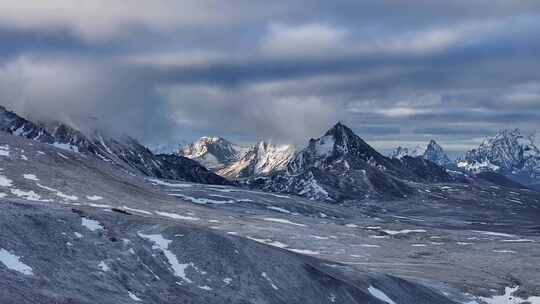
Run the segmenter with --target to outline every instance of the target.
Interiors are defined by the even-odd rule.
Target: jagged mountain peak
[[[271,173],[285,169],[289,162],[295,154],[295,148],[291,145],[276,145],[272,144],[271,140],[267,141],[263,140],[248,148],[244,155],[238,160],[229,164],[222,169],[218,170],[217,173],[222,176],[233,179],[251,177],[271,174]]]
[[[251,181],[251,185],[266,190],[293,193],[317,200],[325,200],[338,202],[350,199],[361,199],[375,196],[386,197],[402,197],[408,194],[410,189],[403,180],[422,181],[447,181],[451,179],[444,169],[430,162],[419,159],[408,157],[400,161],[391,159],[383,156],[345,125],[339,123],[334,126],[320,138],[310,140],[307,147],[299,151],[289,163],[286,170],[281,171],[266,178],[261,178]]]
[[[480,149],[482,148],[497,147],[500,149],[504,149],[508,150],[511,146],[518,146],[525,150],[538,150],[535,144],[534,136],[530,134],[527,134],[518,128],[513,129],[505,129],[501,130],[491,137],[485,137],[479,148]]]
[[[415,148],[411,149],[399,146],[395,149],[394,149],[390,155],[391,158],[401,159],[406,156],[417,158],[422,158],[428,160],[437,164],[441,166],[447,165],[451,163],[450,159],[443,149],[434,139],[430,139],[430,140],[426,146],[422,145],[417,145]]]
[[[325,136],[344,137],[349,137],[356,136],[356,134],[349,127],[345,125],[340,121],[339,121],[331,128],[325,133]]]
[[[329,158],[336,159],[345,155],[349,154],[362,157],[366,160],[373,157],[378,158],[383,157],[379,153],[368,144],[360,137],[352,131],[352,129],[340,122],[338,122],[321,137],[317,139],[311,139],[308,146],[305,150],[310,151],[309,153],[317,157]]]
[[[208,168],[215,170],[221,169],[231,163],[240,159],[246,152],[248,148],[237,145],[221,137],[213,137],[205,136],[192,143],[187,145],[179,151],[179,154],[185,157],[195,160]]]
[[[433,139],[431,139],[428,144],[422,156],[423,158],[431,161],[441,166],[450,164],[451,162],[450,158],[448,156],[445,152],[443,148]]]
[[[468,170],[476,172],[492,171],[500,173],[518,182],[526,184],[533,184],[540,181],[540,149],[535,145],[533,136],[525,134],[519,129],[503,129],[493,136],[485,138],[478,148],[468,151],[457,163],[458,167]]]

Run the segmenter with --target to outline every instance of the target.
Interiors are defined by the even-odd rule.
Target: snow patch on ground
[[[12,189],[10,190],[12,194],[18,197],[23,198],[27,200],[34,201],[42,201],[40,196],[36,193],[33,191],[25,191],[18,189]]]
[[[188,187],[192,187],[192,185],[191,184],[179,183],[171,183],[167,182],[157,179],[148,179],[148,180],[156,185],[160,185],[170,187],[184,188]]]
[[[262,271],[261,276],[269,282],[271,286],[274,290],[279,290],[279,289],[269,277],[266,273],[267,272],[263,272]]]
[[[101,261],[98,265],[98,266],[103,272],[107,272],[111,269],[110,268],[104,261]]]
[[[206,291],[209,291],[214,290],[212,288],[206,285],[202,286],[198,286],[198,288]]]
[[[172,240],[165,239],[161,234],[154,234],[150,235],[144,234],[139,232],[138,235],[142,238],[146,239],[154,243],[153,249],[162,251],[169,263],[173,271],[174,275],[189,283],[193,282],[187,277],[185,271],[191,264],[181,264],[175,254],[174,254],[169,250],[169,246],[172,242]]]
[[[493,304],[518,304],[525,303],[536,304],[540,304],[540,297],[536,296],[532,296],[526,299],[523,299],[512,295],[520,288],[517,286],[512,288],[507,286],[503,295],[496,295],[490,298],[482,297],[475,298],[482,302],[480,303]],[[475,300],[466,304],[479,304]]]
[[[87,199],[93,201],[98,201],[103,199],[103,197],[95,195],[91,195],[93,196],[86,196]]]
[[[274,241],[270,239],[261,239],[248,236],[247,237],[248,239],[261,243],[272,246],[280,248],[286,248],[290,246],[288,244],[282,243],[278,241]],[[231,234],[230,232],[229,234]]]
[[[288,248],[286,249],[296,253],[308,255],[319,255],[320,253],[320,252],[307,249],[294,249]]]
[[[374,297],[388,304],[397,304],[393,300],[388,297],[385,293],[378,289],[372,286],[371,285],[368,289],[368,292]]]
[[[36,175],[32,174],[23,174],[23,178],[29,180],[35,181],[39,181],[39,180]]]
[[[286,195],[282,195],[270,193],[262,193],[264,194],[272,196],[279,198],[285,198],[290,199],[291,197]],[[260,193],[258,192],[252,191],[252,192],[256,193]]]
[[[151,212],[144,210],[132,208],[125,206],[123,206],[123,208],[124,210],[133,212],[145,214],[149,215],[153,214]]]
[[[194,221],[198,221],[199,219],[200,218],[189,216],[183,216],[178,214],[166,212],[162,212],[156,211],[155,213],[161,216],[168,217],[168,218],[185,220]]]
[[[267,206],[266,208],[270,210],[272,210],[277,211],[282,213],[291,214],[291,212],[290,211],[280,207],[272,206]]]
[[[510,250],[493,250],[493,252],[498,253],[516,253],[516,251]]]
[[[81,225],[85,227],[91,231],[104,230],[104,228],[98,221],[86,218],[82,217],[84,218],[81,218]]]
[[[272,222],[274,222],[286,224],[303,227],[307,227],[306,225],[293,222],[285,219],[273,218],[264,218],[261,220]]]
[[[27,265],[20,261],[20,257],[2,248],[0,248],[0,262],[5,265],[8,269],[14,270],[22,274],[27,275],[33,275],[33,271],[31,267]]]
[[[478,162],[470,163],[466,161],[461,161],[457,163],[458,167],[469,171],[478,172],[487,171],[485,170],[493,171],[497,171],[501,168],[500,167],[494,164],[492,164],[489,160],[485,160],[482,162]]]
[[[511,242],[520,243],[531,242],[535,242],[534,240],[530,239],[509,239],[507,240],[502,240],[502,242]]]
[[[133,300],[139,302],[143,301],[142,300],[134,294],[132,292],[128,292],[128,296]]]
[[[54,192],[56,196],[62,199],[70,201],[77,201],[78,199],[78,197],[77,196],[64,194],[64,193],[56,189],[42,185],[38,183],[36,185],[41,188],[47,190],[51,192]]]
[[[492,236],[505,237],[514,237],[514,235],[510,234],[494,232],[486,231],[474,231],[481,234]]]
[[[225,201],[220,200],[216,200],[205,198],[197,198],[176,193],[172,194],[169,194],[169,195],[181,198],[189,201],[196,204],[200,204],[204,205],[209,204],[231,204],[237,202],[234,200],[223,200]]]
[[[0,145],[0,156],[8,157],[10,156],[9,147],[10,146],[4,145]]]
[[[95,208],[102,208],[106,209],[111,208],[113,207],[111,205],[103,204],[99,204],[92,203],[88,204],[88,205]]]
[[[380,230],[390,235],[408,234],[413,233],[424,233],[428,231],[421,229],[406,229],[402,230]]]
[[[2,175],[0,175],[0,186],[5,187],[9,187],[13,186],[13,181],[10,179]]]
[[[379,245],[367,244],[362,244],[359,246],[369,248],[377,248],[381,247]]]

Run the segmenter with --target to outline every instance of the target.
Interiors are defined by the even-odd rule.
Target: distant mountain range
[[[94,131],[88,134],[66,124],[58,122],[32,122],[0,106],[0,130],[12,134],[55,146],[62,149],[97,157],[105,161],[113,163],[126,170],[133,170],[144,175],[161,178],[184,180],[203,183],[220,184],[232,184],[228,180],[211,172],[193,160],[179,156],[155,155],[136,140],[128,136],[110,136],[104,132]]]
[[[467,152],[455,161],[451,161],[441,146],[432,139],[426,147],[421,146],[411,149],[400,147],[396,148],[390,155],[390,157],[400,159],[405,156],[421,158],[428,160],[451,169],[456,169],[477,174],[490,172],[497,173],[506,177],[513,181],[530,187],[536,189],[540,189],[540,149],[535,145],[533,137],[524,134],[518,129],[511,130],[502,130],[493,136],[485,139],[478,147]],[[481,176],[487,176],[485,173]]]
[[[537,189],[540,184],[540,150],[536,147],[532,138],[523,134],[518,130],[505,130],[486,140],[477,148],[468,152],[454,163],[435,140],[430,140],[426,146],[418,146],[412,149],[397,147],[389,157],[382,155],[364,141],[345,125],[338,123],[318,139],[311,139],[305,148],[297,151],[292,145],[277,145],[263,141],[251,146],[238,145],[219,137],[204,137],[193,143],[182,146],[182,144],[155,147],[155,151],[175,152],[164,154],[154,153],[129,136],[112,136],[100,131],[83,132],[69,125],[57,122],[32,122],[0,106],[0,130],[68,150],[97,157],[105,161],[113,163],[127,170],[133,170],[147,176],[215,184],[231,184],[238,182],[262,190],[297,194],[311,199],[338,202],[352,199],[378,197],[402,197],[412,194],[410,183],[419,182],[423,183],[448,182],[476,175],[508,184],[511,182],[500,178],[504,176],[515,182]],[[487,175],[488,171],[499,175]]]
[[[518,187],[520,183],[535,189],[539,183],[540,155],[531,138],[522,135],[518,130],[502,131],[494,137],[486,140],[479,148],[470,151],[457,161],[452,161],[441,146],[433,138],[426,146],[419,145],[414,148],[398,147],[387,157],[382,155],[364,141],[345,125],[338,123],[318,139],[311,139],[306,148],[296,151],[293,146],[276,146],[265,142],[249,147],[234,144],[223,138],[204,137],[180,150],[179,154],[197,161],[207,166],[216,173],[231,180],[238,180],[251,187],[271,191],[297,194],[311,199],[339,202],[351,199],[377,197],[402,197],[410,194],[411,188],[406,185],[411,182],[445,182],[475,178],[480,178],[501,184]]]
[[[225,139],[217,137],[202,137],[197,141],[186,146],[177,153],[183,156],[195,160],[220,175],[232,179],[240,179],[263,175],[267,175],[284,169],[295,153],[295,148],[290,145],[274,145],[270,142],[261,141],[255,145],[247,147],[235,144]]]

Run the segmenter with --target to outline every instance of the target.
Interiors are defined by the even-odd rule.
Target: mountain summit
[[[291,145],[275,145],[270,142],[262,141],[252,146],[241,146],[219,137],[203,137],[193,143],[185,146],[178,154],[194,160],[217,173],[217,174],[230,179],[240,179],[269,174],[281,170],[285,169],[288,163],[294,155],[296,149]]]
[[[447,165],[451,163],[450,159],[443,149],[436,141],[432,139],[429,142],[427,146],[419,145],[413,149],[405,148],[400,146],[395,149],[389,156],[393,158],[401,159],[405,156],[415,157],[419,157],[433,162],[441,166]]]
[[[247,150],[247,148],[234,144],[227,140],[220,137],[201,137],[199,140],[187,145],[179,151],[179,154],[183,156],[194,160],[206,167],[212,170],[218,170],[243,157]]]
[[[348,200],[358,200],[374,197],[381,197],[390,198],[403,197],[412,192],[412,188],[407,185],[407,181],[447,181],[451,179],[443,168],[424,160],[406,157],[401,160],[393,159],[383,156],[357,135],[349,128],[341,123],[337,123],[321,137],[317,139],[311,139],[306,147],[297,153],[284,171],[277,172],[268,177],[256,178],[250,181],[250,186],[265,189],[263,190],[298,194],[314,200],[323,200],[333,202],[340,202]]]
[[[423,154],[423,158],[431,161],[439,165],[443,166],[451,163],[450,159],[443,149],[436,141],[432,139],[429,143],[426,149]]]
[[[286,168],[289,162],[293,158],[295,151],[294,146],[288,145],[274,145],[269,142],[262,141],[257,144],[249,148],[245,154],[240,159],[215,172],[220,175],[231,179],[246,178],[263,175],[267,175]]]
[[[458,167],[475,172],[481,172],[490,171],[500,173],[508,177],[513,180],[527,185],[540,183],[540,151],[534,143],[534,139],[530,136],[525,135],[517,128],[512,130],[502,130],[494,136],[485,139],[478,148],[468,151],[457,163]]]

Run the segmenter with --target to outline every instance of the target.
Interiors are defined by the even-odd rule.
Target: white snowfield
[[[479,301],[472,301],[464,304],[520,304],[524,303],[531,304],[540,304],[540,297],[536,296],[532,296],[525,299],[514,296],[513,294],[519,290],[519,285],[514,287],[506,287],[504,294],[494,296],[489,298],[483,297],[479,297],[475,298]]]
[[[423,229],[406,229],[402,230],[398,230],[400,231],[392,230],[380,230],[390,235],[408,234],[413,233],[426,233],[427,231]]]
[[[86,196],[87,199],[93,201],[98,201],[103,199],[103,197],[101,196],[96,195],[92,195],[90,196]]]
[[[56,189],[47,186],[41,185],[43,184],[36,183],[36,185],[40,188],[47,190],[54,193],[56,196],[64,200],[71,201],[77,201],[78,199],[78,197],[73,195],[68,195]]]
[[[20,261],[20,257],[2,248],[0,248],[0,261],[3,265],[9,269],[16,271],[24,275],[33,275],[33,271],[31,267],[27,265]]]
[[[23,174],[23,177],[28,180],[35,181],[39,181],[39,180],[36,175],[32,174]]]
[[[0,156],[9,157],[10,155],[9,146],[5,145],[0,145]]]
[[[133,300],[137,302],[142,302],[142,300],[130,291],[129,290],[128,295],[132,300]]]
[[[86,218],[82,217],[84,218],[81,218],[82,223],[80,224],[85,227],[91,231],[105,230],[104,229],[104,228],[98,221]]]
[[[158,215],[174,219],[186,220],[191,221],[196,221],[200,220],[199,218],[191,216],[185,216],[174,213],[166,212],[162,212],[156,211],[155,213]]]
[[[275,218],[263,218],[264,221],[267,221],[281,223],[286,224],[303,227],[307,227],[307,225],[296,223],[285,219]]]
[[[3,187],[9,187],[13,186],[13,181],[10,179],[0,174],[0,186]]]
[[[378,289],[372,286],[371,285],[368,289],[368,291],[371,295],[380,300],[388,304],[398,304],[395,302],[386,295],[385,293]]]
[[[186,282],[191,283],[193,282],[187,277],[185,271],[191,264],[183,264],[179,262],[177,256],[169,250],[169,246],[172,242],[172,240],[165,239],[161,234],[144,234],[140,232],[137,234],[142,238],[146,239],[154,243],[153,248],[154,249],[162,251],[169,263],[172,269],[175,276],[179,277]]]

